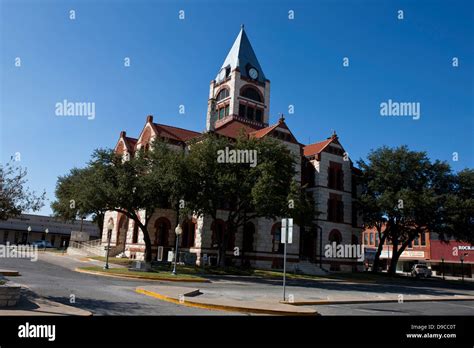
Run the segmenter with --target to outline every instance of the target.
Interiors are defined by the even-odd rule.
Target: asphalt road
[[[397,316],[424,315],[461,315],[472,316],[474,313],[474,301],[447,301],[443,302],[431,302],[395,303],[362,304],[330,305],[312,306],[322,315],[336,315],[349,316],[354,315],[361,316],[365,315],[376,316],[393,315]]]
[[[24,259],[0,259],[0,268],[19,270],[21,277],[10,277],[11,280],[27,287],[34,293],[50,300],[77,307],[91,312],[95,315],[239,315],[236,313],[192,308],[158,300],[135,292],[135,287],[157,284],[156,282],[125,280],[80,273],[72,271],[77,267],[90,265],[90,262],[82,262],[80,258],[53,255],[48,253],[41,253],[38,261],[34,262]],[[332,282],[301,282],[289,281],[287,291],[295,294],[295,299],[299,298],[299,293],[304,294],[304,298],[324,298],[327,294],[336,293],[349,295],[364,292],[373,292],[385,294],[410,293],[422,295],[439,294],[443,295],[464,294],[472,294],[474,288],[468,285],[463,287],[435,282],[421,282],[411,281],[400,284],[363,284]],[[313,306],[322,315],[472,315],[474,311],[474,301],[429,302],[332,305]],[[267,294],[274,292],[281,293],[281,280],[258,280],[242,277],[220,277],[209,284],[204,283],[198,284],[182,283],[178,286],[206,288],[217,287],[221,292],[238,293],[244,301],[247,292]],[[72,294],[75,298],[75,303],[69,302]]]
[[[50,300],[90,311],[95,315],[228,315],[233,313],[213,311],[187,307],[163,301],[137,293],[133,290],[138,286],[148,285],[152,282],[127,280],[84,274],[72,271],[77,267],[86,265],[78,259],[73,259],[67,256],[58,256],[47,254],[41,254],[39,260],[35,262],[24,259],[0,259],[0,268],[18,270],[22,276],[16,277],[5,277],[12,281],[28,287],[31,291]],[[74,295],[75,303],[70,303],[71,295]]]

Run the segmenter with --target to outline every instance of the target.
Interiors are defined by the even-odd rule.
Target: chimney
[[[146,120],[147,122],[148,123],[152,123],[153,121],[153,115],[148,115]]]
[[[120,133],[120,137],[123,138],[127,137],[126,136],[126,131],[121,131]]]

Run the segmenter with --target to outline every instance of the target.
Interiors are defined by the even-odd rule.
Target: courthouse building
[[[233,45],[214,79],[210,82],[206,124],[206,131],[234,139],[242,132],[249,137],[261,138],[270,137],[277,139],[287,146],[296,158],[297,181],[307,185],[307,189],[313,196],[320,213],[315,221],[316,228],[300,238],[300,228],[295,225],[292,245],[288,245],[287,254],[290,269],[297,268],[306,273],[318,273],[320,264],[326,270],[352,271],[361,264],[354,259],[334,258],[324,258],[324,246],[333,242],[347,244],[360,243],[361,221],[352,204],[356,187],[354,178],[357,173],[335,132],[326,139],[317,143],[306,145],[299,142],[282,117],[272,122],[270,115],[270,81],[265,74],[242,27]],[[281,242],[281,222],[267,219],[255,219],[230,238],[228,257],[228,262],[238,265],[244,264],[259,268],[282,268],[283,248]],[[180,238],[180,250],[186,253],[199,266],[205,254],[212,263],[217,253],[216,236],[225,232],[226,211],[222,210],[216,222],[207,216],[193,217],[181,222],[183,233]],[[170,145],[179,149],[185,149],[191,141],[203,133],[159,123],[152,116],[148,116],[141,132],[136,138],[128,136],[125,131],[121,132],[115,151],[127,158],[143,147],[148,147],[155,137],[167,138]],[[110,210],[105,216],[102,242],[107,244],[107,224],[113,220],[114,226],[111,236],[111,254],[123,253],[130,258],[143,259],[145,247],[141,230],[125,216]],[[156,258],[159,248],[163,247],[165,260],[168,251],[174,249],[176,212],[172,210],[156,209],[148,227],[153,246],[153,257]],[[230,251],[235,245],[242,251],[240,256],[234,257]]]

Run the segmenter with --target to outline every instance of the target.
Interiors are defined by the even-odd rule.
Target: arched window
[[[240,95],[243,97],[259,102],[263,102],[260,92],[255,88],[253,87],[247,86],[243,88],[242,87]]]
[[[273,224],[271,234],[272,232],[272,252],[277,253],[283,253],[283,249],[284,245],[281,242],[281,224],[280,222]]]
[[[123,215],[121,215],[119,219],[119,222],[117,230],[116,245],[117,246],[121,244],[125,245],[126,241],[126,237],[128,229],[128,222],[129,220],[127,216]]]
[[[224,236],[227,231],[226,225],[224,221],[219,219],[213,222],[211,226],[212,234],[211,243],[212,243],[211,247],[214,248],[218,248],[220,243],[224,243]],[[227,245],[226,250],[232,250],[234,247],[234,240],[235,236],[230,234],[227,237]]]
[[[250,252],[254,251],[254,241],[255,227],[253,223],[249,222],[244,226],[243,233],[243,251],[246,252]]]
[[[187,220],[183,223],[183,228],[182,226],[183,231],[181,239],[181,247],[186,248],[193,247],[194,245],[195,233],[195,224],[193,221]]]
[[[338,229],[333,229],[329,234],[329,235],[328,239],[331,244],[334,242],[336,242],[336,244],[340,244],[342,241],[342,236]]]
[[[163,217],[161,217],[156,220],[154,225],[155,229],[155,244],[159,246],[163,246],[165,247],[169,246],[169,233],[171,226],[170,222],[167,218]]]
[[[225,88],[223,88],[218,94],[216,100],[218,102],[228,97],[229,97],[229,89]]]

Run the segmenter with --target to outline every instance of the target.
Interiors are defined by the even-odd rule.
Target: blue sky
[[[57,177],[66,173],[74,166],[83,167],[96,147],[114,147],[121,130],[126,130],[129,136],[138,136],[148,114],[153,114],[156,122],[200,131],[204,130],[210,79],[215,77],[243,22],[265,74],[271,81],[270,123],[275,123],[280,112],[285,113],[287,123],[299,141],[305,143],[323,140],[336,130],[344,147],[354,161],[366,156],[369,151],[382,145],[394,146],[406,144],[412,149],[427,151],[431,158],[448,161],[456,171],[473,165],[474,73],[474,7],[472,1],[261,1],[105,1],[48,1],[0,0],[0,154],[3,162],[18,152],[22,155],[20,164],[28,169],[29,188],[38,191],[46,190],[48,199],[52,201]],[[59,117],[55,115],[55,104],[63,100],[96,102],[96,116],[93,121],[83,117]],[[419,102],[421,109],[421,119],[380,116],[380,103],[389,99],[402,102]],[[459,57],[459,68],[452,67],[452,57]],[[69,10],[76,10],[76,20],[69,20]],[[48,201],[40,213],[51,214]],[[131,67],[124,68],[124,57],[130,57]],[[397,19],[397,10],[404,10],[404,20]],[[341,61],[348,56],[350,65],[345,69]],[[452,161],[452,152],[459,152],[459,161]],[[185,20],[178,19],[179,10],[185,10]],[[185,115],[178,114],[180,104],[185,105]],[[21,67],[15,67],[15,57],[21,57]],[[294,105],[295,113],[288,116],[289,104]],[[294,10],[295,18],[288,20],[288,10]]]

